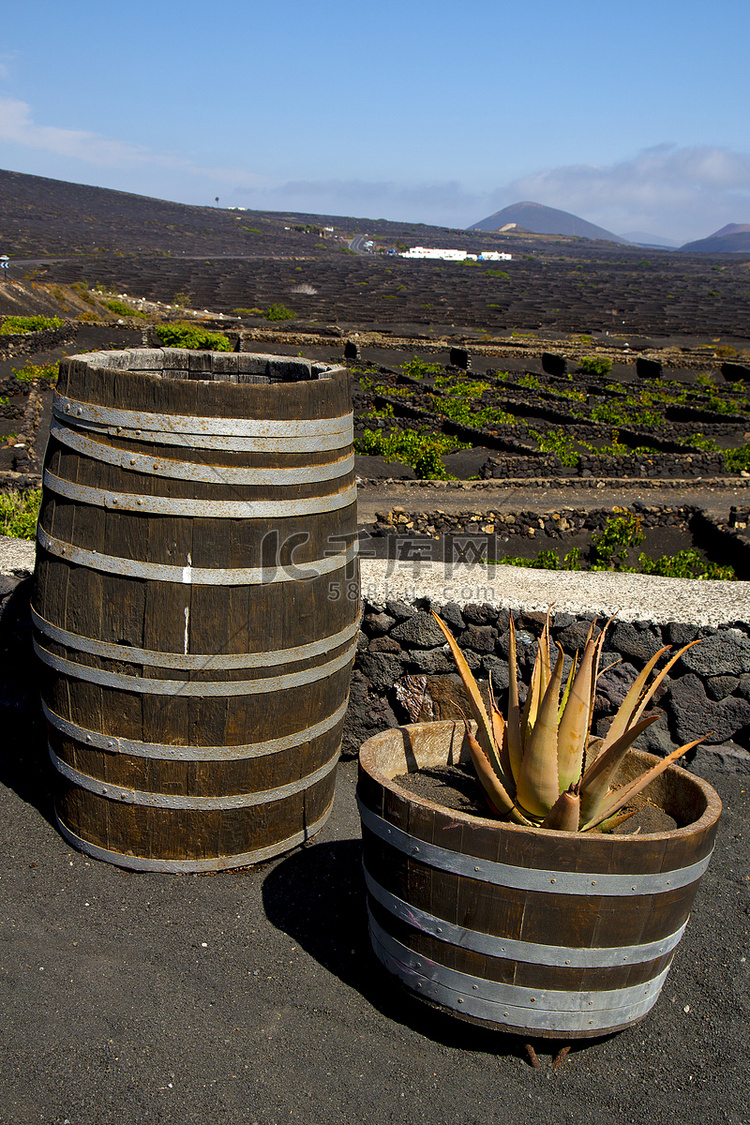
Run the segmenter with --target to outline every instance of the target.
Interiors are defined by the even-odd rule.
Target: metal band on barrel
[[[194,762],[239,761],[276,754],[310,743],[334,728],[343,720],[347,707],[346,701],[333,713],[314,725],[278,738],[247,744],[215,746],[153,743],[106,734],[84,728],[56,714],[42,701],[42,710],[49,724],[63,736],[79,742],[86,747],[104,750],[114,753],[158,760]]]
[[[54,414],[62,420],[90,422],[101,425],[119,427],[131,433],[122,435],[140,439],[139,431],[146,429],[170,433],[222,435],[231,437],[282,438],[288,442],[297,437],[319,437],[337,434],[348,435],[352,433],[353,420],[350,413],[338,417],[306,420],[229,418],[220,416],[196,416],[128,410],[81,402],[56,393],[53,406]]]
[[[35,638],[32,644],[37,657],[48,666],[63,675],[103,686],[136,693],[169,696],[185,696],[202,698],[215,697],[244,696],[267,693],[310,684],[334,674],[347,666],[354,657],[356,645],[352,645],[335,659],[311,669],[252,680],[232,681],[228,680],[210,681],[171,680],[133,676],[106,671],[56,656],[40,646]]]
[[[635,894],[660,894],[667,890],[685,887],[700,879],[708,867],[711,853],[695,864],[672,871],[626,875],[614,874],[557,871],[517,866],[481,859],[437,846],[412,836],[388,822],[363,805],[358,799],[362,823],[372,833],[405,854],[432,867],[500,886],[543,893],[596,896],[631,896]]]
[[[151,562],[117,557],[82,548],[52,536],[39,525],[37,531],[37,541],[44,550],[73,564],[87,567],[96,571],[142,579],[171,582],[189,585],[228,585],[233,586],[256,585],[303,580],[330,574],[342,569],[356,558],[358,551],[358,541],[354,542],[344,551],[327,558],[275,566],[220,569]]]
[[[225,870],[247,866],[267,860],[308,840],[322,828],[330,817],[333,805],[332,800],[321,817],[315,822],[281,841],[253,850],[233,855],[213,857],[206,859],[156,859],[117,852],[86,841],[68,828],[56,812],[56,823],[64,838],[74,847],[90,857],[106,861],[131,870],[167,873],[195,873]]]
[[[296,437],[291,451],[289,437],[260,438],[230,437],[219,434],[177,434],[153,430],[129,431],[120,427],[100,425],[76,419],[74,423],[76,431],[86,430],[94,435],[108,435],[120,440],[195,450],[207,450],[234,453],[302,454],[328,452],[348,448],[353,440],[353,429],[319,437]],[[58,413],[54,416],[72,425],[72,420]]]
[[[502,1025],[549,1031],[593,1031],[617,1027],[641,1018],[656,1002],[667,974],[669,966],[651,980],[638,985],[615,990],[571,992],[546,989],[533,989],[491,981],[448,968],[413,952],[385,932],[370,914],[369,923],[374,952],[385,967],[417,994],[457,1012]]]
[[[609,967],[640,964],[652,961],[672,951],[679,943],[687,925],[687,920],[676,932],[661,940],[639,945],[588,948],[582,947],[553,946],[496,936],[460,926],[426,912],[390,893],[377,883],[365,868],[365,882],[371,896],[393,915],[405,921],[418,930],[432,935],[445,942],[496,958],[505,958],[532,964],[560,967]]]
[[[356,485],[352,484],[344,490],[328,495],[291,500],[273,499],[255,500],[205,500],[164,496],[150,496],[107,490],[80,484],[58,477],[48,469],[44,471],[44,486],[52,492],[71,500],[109,510],[131,511],[148,514],[182,517],[252,519],[321,514],[339,510],[354,503],[356,499]]]
[[[354,457],[352,453],[336,461],[323,464],[284,467],[247,468],[170,459],[151,454],[136,453],[92,439],[53,419],[50,429],[51,436],[69,448],[91,459],[130,471],[171,479],[176,479],[202,483],[244,486],[269,486],[286,487],[299,484],[313,484],[340,478],[354,470]]]
[[[46,637],[69,648],[103,658],[168,669],[208,671],[213,670],[240,670],[252,668],[275,667],[284,664],[300,662],[332,651],[354,638],[359,632],[359,618],[337,633],[306,644],[285,649],[233,654],[188,654],[143,649],[81,636],[54,625],[44,619],[32,606],[31,617],[33,625]]]
[[[320,768],[296,781],[269,790],[223,796],[194,796],[148,792],[132,789],[107,782],[83,773],[61,760],[49,745],[48,749],[52,764],[59,773],[73,783],[99,796],[121,803],[161,809],[209,811],[247,808],[271,803],[307,790],[323,779],[335,769],[339,757],[338,752]]]

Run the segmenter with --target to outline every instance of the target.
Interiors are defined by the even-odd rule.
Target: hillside
[[[118,191],[0,170],[0,251],[17,260],[75,255],[95,256],[106,253],[209,257],[224,256],[242,257],[341,256],[346,241],[366,232],[378,247],[415,244],[457,247],[475,252],[501,244],[506,249],[506,240],[492,234],[459,231],[413,223],[327,215],[226,209],[182,204]]]
[[[497,231],[509,224],[514,224],[532,233],[611,241],[626,245],[626,240],[569,212],[527,201],[511,205],[472,225],[469,229],[481,231]]]
[[[750,224],[740,224],[730,223],[704,239],[694,241],[683,245],[680,249],[685,252],[712,253],[750,253]]]
[[[137,195],[0,171],[0,252],[11,255],[11,269],[0,278],[0,313],[31,312],[117,321],[118,314],[102,308],[101,294],[160,302],[165,316],[180,316],[182,309],[241,317],[246,324],[268,327],[271,306],[280,306],[290,328],[314,332],[387,331],[395,336],[468,335],[522,337],[526,332],[603,334],[633,340],[639,336],[746,339],[750,321],[745,264],[741,257],[716,273],[709,254],[688,255],[566,235],[466,231],[373,219],[193,207]],[[415,245],[462,248],[473,253],[502,249],[513,256],[505,263],[410,261],[380,251]],[[356,252],[363,240],[348,244],[363,232],[373,242],[372,252]]]

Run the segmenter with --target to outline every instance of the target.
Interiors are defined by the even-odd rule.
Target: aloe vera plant
[[[638,793],[672,763],[704,739],[697,739],[673,751],[634,781],[615,789],[611,788],[622,761],[635,740],[659,715],[644,716],[644,711],[673,665],[697,640],[683,647],[652,677],[659,660],[669,651],[670,645],[659,650],[637,676],[603,738],[592,737],[593,704],[606,625],[597,638],[592,624],[581,655],[576,657],[563,687],[564,650],[558,645],[554,665],[550,655],[549,613],[540,640],[525,704],[519,703],[515,626],[511,615],[509,651],[509,692],[507,718],[499,711],[490,687],[490,710],[488,714],[476,681],[453,635],[437,614],[433,614],[448,643],[465,688],[477,729],[475,735],[466,721],[466,738],[477,774],[493,812],[518,824],[572,832],[614,828],[632,813],[622,811]]]

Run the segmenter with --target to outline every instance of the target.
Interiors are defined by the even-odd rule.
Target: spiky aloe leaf
[[[432,615],[443,633],[449,646],[468,697],[472,714],[477,724],[479,741],[498,775],[503,771],[494,740],[491,720],[487,712],[476,681],[461,650],[451,632],[438,615],[432,611]]]
[[[521,714],[518,692],[516,638],[514,621],[511,613],[509,624],[509,676],[508,715],[506,727],[506,739],[510,766],[515,785],[520,769],[523,751],[521,724]]]
[[[557,756],[558,735],[557,716],[564,658],[563,649],[558,644],[558,656],[538,712],[537,720],[526,745],[517,782],[516,796],[522,809],[534,816],[545,817],[555,803],[559,795],[559,786]]]
[[[465,737],[478,778],[493,809],[501,816],[509,816],[518,823],[527,824],[529,823],[515,807],[514,802],[497,776],[489,758],[465,721]]]
[[[543,698],[548,686],[552,673],[550,649],[550,635],[549,631],[550,623],[550,609],[548,608],[546,615],[545,623],[538,643],[537,654],[537,658],[540,664],[540,699]]]
[[[615,715],[604,739],[604,748],[619,739],[629,726],[637,708],[644,689],[650,675],[661,656],[670,649],[668,645],[661,648],[648,662],[633,682]]]
[[[511,796],[515,798],[515,779],[511,767],[508,749],[508,740],[506,736],[507,724],[496,702],[492,685],[492,679],[490,675],[489,682],[490,714],[494,743],[497,749],[504,779]]]
[[[658,714],[641,719],[609,746],[602,749],[598,757],[587,769],[581,781],[581,823],[588,825],[598,816],[600,808],[605,800],[611,784],[622,761],[633,742],[650,725],[659,719]]]
[[[646,685],[648,678],[661,656],[669,650],[671,646],[664,646],[652,657],[631,686],[615,716],[605,738],[604,749],[620,737],[631,723],[638,720],[660,685],[673,666],[688,649],[702,642],[695,640],[681,648],[666,664],[648,687]]]
[[[604,833],[611,833],[620,825],[628,820],[638,811],[634,808],[607,817],[604,821],[600,821],[596,826]],[[640,831],[639,827],[632,835],[636,834]]]
[[[622,808],[674,762],[694,747],[704,741],[705,736],[692,741],[673,751],[663,759],[633,781],[610,794],[609,798],[602,804],[597,814],[584,824],[582,830],[585,831],[595,827],[616,814]]]
[[[584,756],[589,737],[592,713],[592,689],[596,643],[590,633],[587,640],[576,677],[572,684],[567,702],[560,723],[558,737],[558,772],[560,789],[565,790],[572,784],[580,779],[583,770]]]
[[[580,799],[578,786],[574,784],[561,793],[542,823],[541,828],[570,832],[577,832],[579,828],[580,808]]]

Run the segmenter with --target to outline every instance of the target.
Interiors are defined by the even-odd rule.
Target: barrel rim
[[[191,371],[191,381],[213,383],[215,379],[200,379],[192,377],[202,371],[206,362],[211,365],[208,374],[212,373],[216,356],[224,370],[235,369],[237,373],[254,373],[242,369],[241,365],[251,356],[266,363],[275,361],[291,367],[296,364],[301,372],[306,368],[309,374],[286,379],[280,378],[274,381],[289,383],[328,380],[342,373],[348,374],[348,370],[343,364],[301,359],[296,356],[258,352],[235,352],[157,347],[133,348],[102,350],[65,356],[60,361],[61,370],[66,370],[74,363],[84,365],[91,370],[109,373],[119,371],[149,376],[161,380],[180,377],[170,373],[187,368]],[[169,359],[186,359],[186,364],[181,367],[170,365]],[[270,384],[257,384],[266,388]],[[132,362],[123,362],[123,357]]]
[[[449,816],[457,824],[525,837],[542,838],[584,848],[587,840],[593,838],[589,833],[570,833],[556,830],[525,826],[469,813],[451,808],[417,794],[399,785],[379,767],[378,751],[398,736],[431,728],[438,736],[445,736],[449,749],[451,737],[460,731],[460,721],[448,719],[429,723],[407,724],[380,732],[363,743],[359,752],[359,767],[374,781],[403,801],[418,806],[431,813],[436,811]],[[700,832],[707,831],[715,825],[722,811],[721,799],[715,789],[703,779],[671,763],[665,772],[698,790],[707,805],[699,818],[683,826],[662,832],[640,832],[637,838],[640,842],[647,841],[657,843],[661,841],[687,839]],[[641,750],[631,749],[629,753],[633,761],[640,762],[645,769],[661,761],[660,757]],[[623,848],[634,838],[626,834],[608,836],[614,847]],[[409,774],[418,771],[408,767]]]

